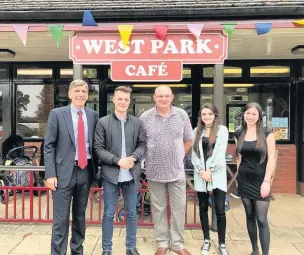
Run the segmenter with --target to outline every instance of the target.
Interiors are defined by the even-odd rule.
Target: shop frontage
[[[53,12],[50,16],[54,21],[41,20],[32,24],[19,20],[18,26],[27,26],[25,46],[21,38],[20,30],[16,31],[16,22],[10,21],[0,25],[0,85],[1,105],[0,134],[2,141],[12,134],[19,134],[29,143],[40,144],[44,137],[49,110],[68,104],[67,89],[70,82],[75,78],[83,78],[88,82],[90,91],[87,105],[98,112],[101,117],[113,111],[112,99],[114,88],[120,85],[129,85],[133,90],[129,113],[138,116],[144,111],[154,106],[153,95],[155,87],[165,84],[171,87],[175,95],[173,104],[186,110],[195,128],[200,105],[206,102],[214,102],[220,110],[222,122],[229,128],[229,153],[233,154],[234,150],[233,134],[240,124],[240,113],[243,106],[249,102],[258,102],[263,108],[263,119],[265,126],[273,128],[278,146],[278,164],[273,189],[274,193],[304,194],[304,93],[303,28],[298,19],[286,19],[283,15],[279,18],[254,20],[250,17],[226,20],[219,14],[217,19],[207,21],[206,19],[185,21],[181,18],[177,21],[174,15],[167,22],[160,19],[136,21],[113,20],[108,22],[97,21],[98,26],[85,26],[79,23],[82,17],[78,21],[68,22]],[[119,25],[132,25],[128,45],[124,45],[123,38],[119,30]],[[60,37],[51,32],[50,26],[56,23],[62,26]],[[164,40],[160,38],[154,26],[167,27]],[[201,28],[198,38],[188,25],[196,25]],[[289,12],[284,6],[279,10]],[[97,16],[102,14],[96,11]]]

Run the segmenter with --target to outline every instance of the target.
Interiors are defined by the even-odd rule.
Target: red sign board
[[[111,79],[114,81],[142,81],[140,82],[148,81],[154,81],[158,82],[165,81],[178,81],[182,80],[183,76],[182,67],[182,61],[143,61],[112,61],[111,67]]]
[[[227,49],[228,41],[227,36],[220,32],[201,33],[200,39],[196,39],[192,34],[186,33],[178,33],[168,34],[165,41],[159,40],[154,34],[144,33],[136,33],[132,34],[128,45],[124,47],[119,34],[77,34],[70,37],[69,46],[69,55],[75,64],[112,64],[113,60],[114,66],[112,71],[113,79],[121,80],[125,78],[129,80],[129,76],[126,72],[123,74],[118,74],[115,72],[121,72],[122,69],[126,70],[126,67],[132,64],[138,69],[140,65],[144,66],[144,70],[155,67],[149,66],[148,60],[153,65],[161,65],[163,61],[168,67],[168,79],[165,77],[157,77],[157,71],[152,75],[142,76],[138,73],[138,77],[133,76],[133,80],[150,81],[172,81],[174,71],[173,66],[177,67],[177,62],[184,64],[222,64],[227,57]],[[175,75],[175,81],[179,80],[179,73]],[[173,70],[172,73],[169,74],[169,70]]]

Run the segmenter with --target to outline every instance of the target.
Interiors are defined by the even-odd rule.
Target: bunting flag
[[[26,45],[28,33],[29,26],[23,25],[17,25],[12,27],[14,28],[14,29],[17,34],[22,42],[24,46]]]
[[[158,38],[163,41],[166,39],[167,33],[169,26],[165,25],[161,26],[155,26],[153,27],[157,37]]]
[[[118,28],[120,35],[121,38],[124,46],[125,47],[128,45],[131,34],[133,29],[133,25],[118,25]]]
[[[82,25],[85,26],[97,26],[97,24],[93,17],[92,13],[90,12],[92,11],[86,10],[85,10],[83,14],[83,18]]]
[[[229,38],[230,37],[231,37],[235,29],[236,24],[224,24],[224,28]]]
[[[187,26],[189,31],[197,38],[195,39],[199,39],[204,25],[202,24],[188,24]]]
[[[258,35],[267,34],[270,30],[272,27],[272,23],[256,23],[256,32]]]
[[[58,49],[61,39],[62,35],[63,25],[59,24],[57,25],[48,25],[48,28],[49,30],[52,34],[56,42],[57,46]]]
[[[304,19],[302,19],[300,20],[299,20],[292,22],[298,25],[304,25]]]

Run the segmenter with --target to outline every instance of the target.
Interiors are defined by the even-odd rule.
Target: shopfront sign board
[[[184,64],[222,64],[227,57],[228,40],[227,36],[220,31],[216,32],[202,33],[199,39],[188,33],[174,33],[168,34],[165,41],[159,40],[154,34],[148,33],[136,33],[132,34],[128,45],[124,47],[119,34],[92,34],[80,33],[71,36],[69,43],[69,56],[75,64],[90,65],[111,65],[111,79],[118,81],[180,81],[182,78],[182,68]]]

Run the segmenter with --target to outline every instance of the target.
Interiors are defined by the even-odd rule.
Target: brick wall
[[[273,193],[285,193],[296,194],[296,145],[277,145],[278,154],[277,165],[272,190]],[[227,152],[234,154],[235,150],[235,144],[229,144]]]

